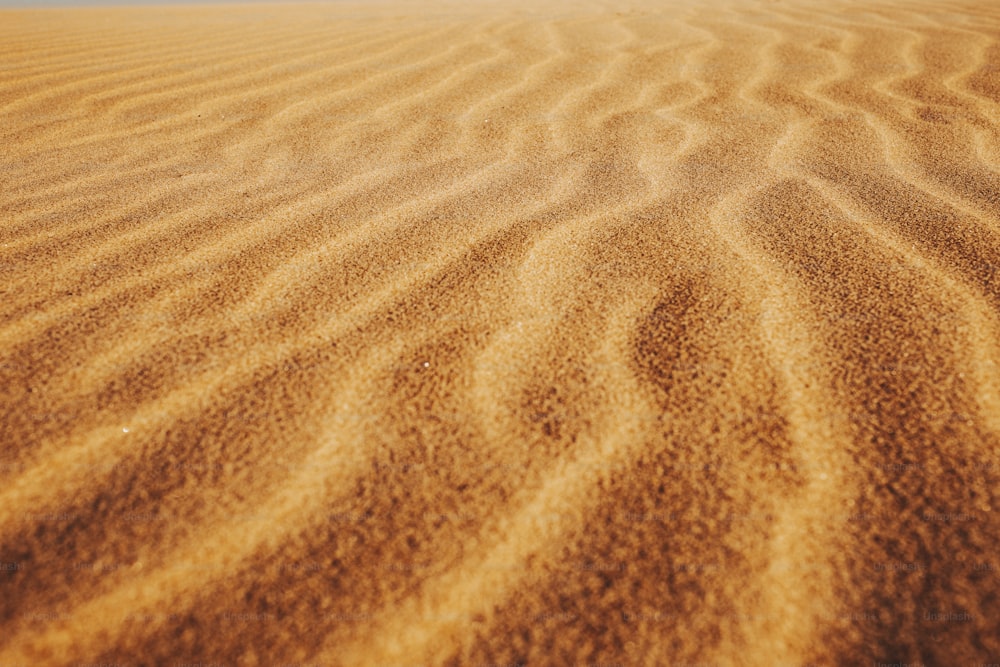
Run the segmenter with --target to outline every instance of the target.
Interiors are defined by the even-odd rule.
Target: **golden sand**
[[[969,665],[1000,662],[1000,375],[1000,5],[737,0],[733,2],[459,4],[455,2],[0,11],[0,665],[751,665]]]

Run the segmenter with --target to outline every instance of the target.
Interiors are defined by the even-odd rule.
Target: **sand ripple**
[[[977,664],[1000,662],[1000,521],[992,511],[1000,477],[1000,13],[988,5],[779,1],[654,5],[406,3],[0,12],[0,411],[0,665],[160,664],[295,665],[716,665]]]

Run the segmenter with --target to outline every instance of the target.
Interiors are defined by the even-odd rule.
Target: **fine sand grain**
[[[1000,661],[1000,5],[776,1],[623,3],[388,3],[0,11],[0,665],[345,665],[977,665]]]

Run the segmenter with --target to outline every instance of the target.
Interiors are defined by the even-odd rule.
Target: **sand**
[[[1000,661],[1000,374],[1000,6],[984,4],[769,1],[638,3],[434,3],[19,10],[0,15],[0,665],[675,665],[977,665]]]

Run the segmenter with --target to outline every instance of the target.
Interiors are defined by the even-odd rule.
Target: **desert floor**
[[[658,3],[402,2],[0,11],[0,665],[338,666],[491,665],[980,665],[1000,658],[1000,4],[721,0]]]

